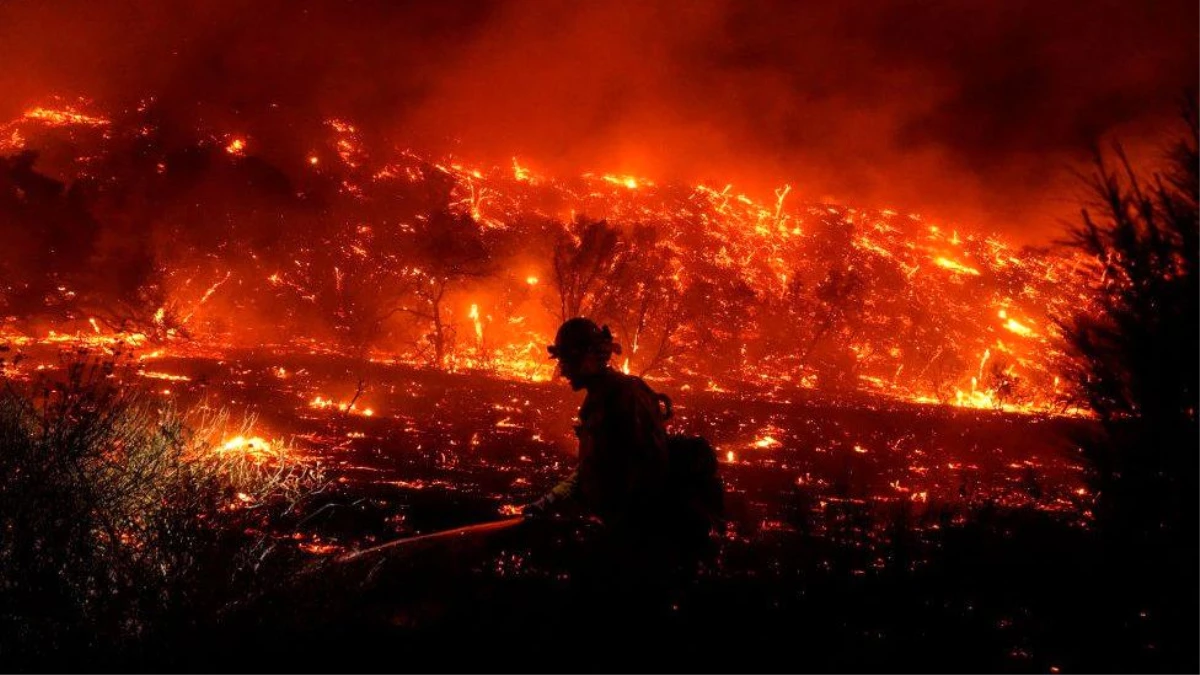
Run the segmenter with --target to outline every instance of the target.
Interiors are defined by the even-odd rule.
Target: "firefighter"
[[[607,326],[601,327],[591,320],[582,317],[569,319],[561,326],[548,350],[551,358],[557,359],[561,375],[575,391],[586,390],[586,394],[575,429],[579,442],[579,462],[576,470],[544,496],[525,508],[525,514],[532,517],[553,513],[571,505],[598,517],[612,529],[628,533],[645,532],[663,526],[667,507],[668,452],[665,422],[669,414],[669,400],[653,392],[640,378],[627,375],[611,367],[610,359],[621,351]]]

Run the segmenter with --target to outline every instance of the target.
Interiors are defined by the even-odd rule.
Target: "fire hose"
[[[481,523],[398,539],[368,548],[342,554],[333,560],[337,563],[348,563],[365,558],[392,553],[411,545],[422,543],[451,543],[484,534],[505,530],[525,522],[525,518],[515,517],[508,519]]]

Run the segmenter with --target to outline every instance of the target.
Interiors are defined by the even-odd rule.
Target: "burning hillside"
[[[786,183],[766,202],[740,193],[732,184],[666,185],[638,176],[592,173],[567,177],[543,176],[532,158],[496,168],[370,145],[354,122],[334,119],[315,124],[304,142],[274,145],[234,129],[180,131],[162,123],[152,98],[135,109],[108,116],[85,104],[36,107],[0,128],[2,218],[9,254],[3,259],[5,332],[10,341],[128,341],[170,351],[267,344],[537,380],[552,374],[542,346],[559,319],[585,313],[610,324],[625,347],[621,367],[686,388],[733,389],[779,398],[796,389],[880,394],[912,401],[1020,411],[1078,412],[1073,392],[1055,373],[1060,354],[1055,319],[1090,306],[1086,286],[1096,267],[1078,255],[1016,248],[993,236],[895,211],[801,202]]]

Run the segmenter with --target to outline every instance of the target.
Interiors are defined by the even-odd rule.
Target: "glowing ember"
[[[298,548],[303,551],[315,555],[327,555],[341,551],[344,548],[335,544],[319,543],[315,542],[299,543]]]
[[[341,403],[318,395],[309,401],[308,406],[313,409],[324,410],[335,410],[365,417],[370,417],[374,416],[375,412],[372,408],[366,407],[359,407],[357,402],[352,403],[348,402]]]
[[[42,122],[56,126],[69,125],[76,125],[98,127],[110,125],[110,120],[85,114],[77,111],[70,107],[56,110],[42,107],[35,107],[24,114],[24,119]]]
[[[145,378],[184,382],[191,381],[191,377],[184,375],[180,375],[162,372],[139,370],[138,375]]]

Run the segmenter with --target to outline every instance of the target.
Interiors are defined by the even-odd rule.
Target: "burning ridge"
[[[542,347],[560,319],[584,313],[609,324],[625,347],[619,363],[626,370],[692,387],[783,397],[798,389],[879,394],[908,401],[1045,413],[1080,413],[1076,393],[1055,374],[1062,354],[1056,320],[1091,307],[1095,265],[1074,253],[1013,247],[996,237],[890,210],[804,202],[788,184],[759,201],[726,184],[659,184],[644,177],[599,173],[545,176],[522,158],[493,168],[376,144],[350,120],[323,120],[284,143],[229,129],[183,130],[164,124],[152,98],[135,109],[107,117],[82,104],[37,107],[0,128],[0,228],[7,242],[0,299],[8,342],[123,342],[166,351],[259,345],[345,354],[538,380],[553,374]]]

